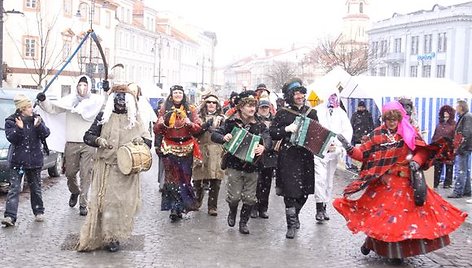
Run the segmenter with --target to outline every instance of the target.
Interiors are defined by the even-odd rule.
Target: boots
[[[323,205],[323,216],[324,220],[330,220],[329,216],[328,216],[326,211],[327,211],[326,209],[327,205],[325,202]]]
[[[253,206],[245,204],[244,203],[241,209],[240,216],[239,228],[239,232],[243,234],[248,234],[250,233],[247,225],[248,220],[249,220],[252,209]]]
[[[295,223],[295,227],[296,229],[300,229],[300,224],[299,217],[300,209],[296,208],[296,216],[295,220],[296,219]]]
[[[199,209],[201,207],[203,200],[204,196],[204,192],[202,184],[202,181],[194,181],[194,186],[195,190],[196,200],[197,201],[195,207]]]
[[[228,224],[230,227],[234,227],[235,225],[236,218],[238,206],[238,203],[234,204],[229,204],[229,212],[227,220]]]
[[[295,236],[296,229],[297,219],[296,209],[293,207],[288,207],[290,208],[286,208],[286,213],[287,229],[286,238],[289,239],[293,239]]]
[[[315,218],[318,224],[324,221],[324,204],[320,202],[319,204],[317,201],[316,206],[316,213]]]

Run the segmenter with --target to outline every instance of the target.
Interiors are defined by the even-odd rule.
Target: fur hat
[[[257,104],[256,94],[255,92],[251,90],[247,90],[240,93],[235,100],[235,105],[239,108],[249,103],[254,103],[256,106]]]
[[[284,98],[287,103],[293,103],[293,99],[295,91],[298,91],[304,94],[306,94],[307,90],[306,89],[302,84],[302,80],[298,78],[292,78],[283,85],[282,90],[283,95],[284,93]]]
[[[170,87],[170,92],[172,95],[172,92],[176,90],[180,90],[180,91],[184,92],[184,88],[180,85],[172,85],[174,86]]]
[[[17,109],[21,110],[29,105],[32,105],[32,103],[30,99],[26,96],[23,94],[16,94],[14,98],[14,102],[16,109]]]
[[[127,85],[117,85],[113,86],[109,92],[109,94],[114,93],[128,93],[134,96],[136,99],[137,101],[139,94],[140,96],[140,87],[135,84],[131,84]]]

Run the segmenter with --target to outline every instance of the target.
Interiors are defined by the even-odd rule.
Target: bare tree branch
[[[294,77],[294,76],[298,76],[297,71],[297,65],[294,63],[290,62],[286,62],[276,61],[270,66],[268,71],[265,75],[267,78],[269,82],[270,87],[278,91],[282,88],[283,84],[288,80]]]

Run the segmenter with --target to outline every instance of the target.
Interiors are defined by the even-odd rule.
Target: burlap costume
[[[99,125],[102,115],[100,112],[91,128],[86,134],[91,134],[93,128],[101,129],[98,134],[102,138],[106,139],[113,148],[111,149],[98,148],[93,169],[92,181],[92,189],[89,202],[89,213],[81,230],[79,243],[77,246],[77,251],[91,251],[102,247],[111,241],[116,240],[120,241],[129,238],[133,228],[134,218],[140,206],[141,200],[140,181],[139,174],[123,175],[118,168],[116,151],[119,147],[130,142],[135,138],[140,137],[151,140],[150,134],[143,125],[140,118],[133,127],[129,128],[129,120],[127,114],[122,114],[112,113],[108,121],[104,125]],[[84,137],[87,143],[87,137]]]

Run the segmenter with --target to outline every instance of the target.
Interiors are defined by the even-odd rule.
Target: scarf
[[[170,115],[168,126],[170,128],[178,128],[183,126],[184,124],[184,120],[187,116],[184,105],[180,105],[180,107],[179,108],[173,107]]]
[[[385,104],[382,108],[382,113],[384,113],[391,110],[396,110],[400,111],[402,115],[402,119],[400,123],[399,121],[397,133],[401,136],[407,145],[411,150],[415,150],[415,139],[417,135],[417,131],[415,129],[410,123],[410,117],[407,115],[405,110],[401,104],[397,101],[393,101]]]

